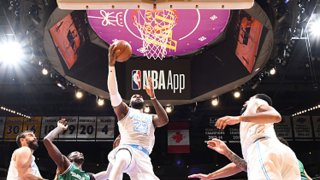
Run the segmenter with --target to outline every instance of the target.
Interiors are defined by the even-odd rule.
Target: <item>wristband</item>
[[[156,99],[156,96],[155,95],[154,97],[149,99],[154,100]]]

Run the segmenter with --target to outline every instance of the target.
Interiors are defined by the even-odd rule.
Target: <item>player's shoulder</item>
[[[24,154],[24,155],[28,154],[32,154],[32,152],[30,148],[25,146],[23,146],[19,148],[14,151],[15,155],[17,155]]]

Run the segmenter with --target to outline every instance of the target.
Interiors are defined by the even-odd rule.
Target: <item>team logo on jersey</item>
[[[132,73],[132,90],[140,90],[141,88],[141,70],[133,70]]]

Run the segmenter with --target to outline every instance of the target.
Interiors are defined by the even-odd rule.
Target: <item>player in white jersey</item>
[[[231,150],[230,150],[224,142],[218,139],[215,138],[207,142],[207,147],[227,157],[231,162],[225,166],[211,173],[207,174],[199,173],[193,174],[188,176],[188,178],[198,178],[202,180],[206,180],[224,178],[231,176],[238,173],[242,171],[247,171],[247,164],[244,159],[241,158]]]
[[[226,116],[218,119],[215,125],[218,129],[223,129],[228,125],[234,125],[240,123],[240,137],[242,152],[244,159],[247,163],[248,180],[297,180],[301,179],[298,165],[298,161],[293,151],[279,141],[276,135],[273,124],[281,121],[281,116],[272,106],[272,101],[270,97],[264,94],[257,94],[250,98],[244,105],[242,110],[243,114],[240,116]],[[239,173],[242,169],[238,167]]]
[[[110,173],[109,180],[117,180],[122,179],[122,173],[127,173],[131,179],[138,180],[155,180],[159,179],[154,175],[152,164],[149,155],[152,151],[155,140],[154,132],[156,127],[161,127],[167,124],[169,121],[168,117],[164,109],[156,98],[153,87],[152,79],[148,78],[148,87],[146,87],[146,92],[149,96],[157,114],[149,114],[143,113],[144,100],[142,96],[138,94],[136,94],[131,97],[129,106],[123,102],[118,90],[115,69],[116,58],[115,51],[115,45],[112,45],[109,49],[109,63],[108,84],[108,88],[110,96],[111,104],[117,117],[118,121],[119,130],[121,137],[119,146],[111,151],[108,156],[109,160],[112,165],[112,169]]]
[[[35,162],[35,156],[34,158],[33,153],[38,147],[38,142],[36,137],[33,131],[24,131],[17,136],[16,141],[19,147],[19,148],[14,151],[12,155],[11,160],[8,171],[7,179],[10,180],[41,180],[43,179]]]

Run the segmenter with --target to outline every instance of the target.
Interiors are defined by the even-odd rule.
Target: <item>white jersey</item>
[[[18,176],[18,173],[16,165],[16,162],[12,157],[11,160],[8,171],[7,180],[18,180],[22,179]],[[38,176],[36,177],[41,177],[38,167],[35,162],[35,158],[32,154],[31,170],[33,175]]]
[[[140,110],[129,108],[129,110],[126,116],[122,119],[118,121],[119,133],[120,131],[121,136],[120,145],[131,144],[139,145],[148,150],[150,155],[152,151],[155,142],[155,138],[154,131],[155,133],[155,128],[153,124],[153,115],[140,112]]]
[[[259,124],[251,122],[245,122],[241,121],[240,124],[240,137],[242,152],[244,158],[247,162],[247,150],[251,144],[253,144],[257,139],[265,137],[274,138],[278,139],[277,138],[274,128],[274,127],[273,123],[263,124]],[[269,104],[265,101],[261,99],[252,99],[248,101],[246,110],[243,114],[244,116],[247,115],[255,114],[258,108],[262,105],[267,105]]]

